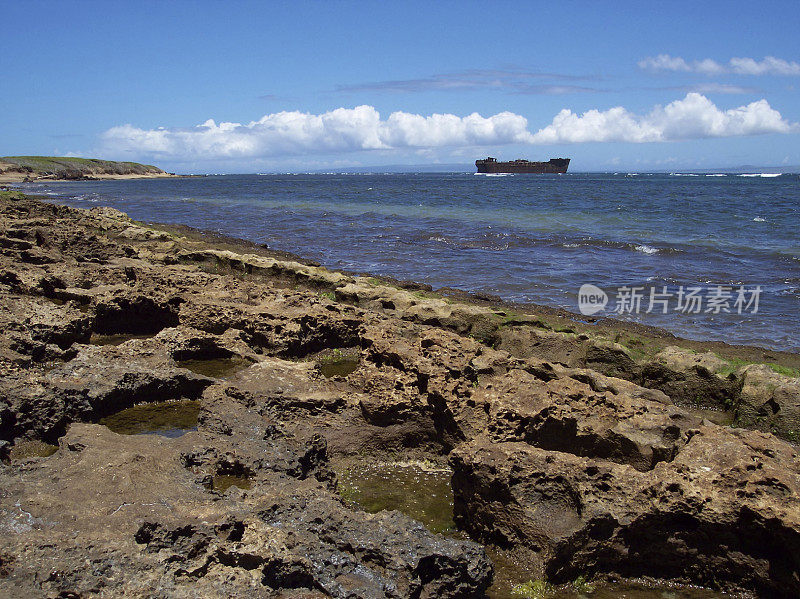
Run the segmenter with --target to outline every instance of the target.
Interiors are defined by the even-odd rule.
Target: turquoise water
[[[318,260],[326,266],[496,294],[511,301],[532,302],[577,310],[577,291],[584,282],[604,288],[612,300],[603,315],[615,307],[616,290],[623,285],[644,287],[645,299],[651,287],[674,294],[667,313],[626,314],[622,317],[664,327],[681,336],[759,345],[776,349],[800,350],[800,177],[791,174],[774,177],[599,174],[488,177],[466,173],[417,174],[307,175],[230,175],[185,179],[78,182],[23,185],[27,191],[49,194],[75,206],[111,205],[140,220],[186,224],[252,240]],[[703,296],[718,285],[733,287],[729,313],[712,313],[686,314],[674,311],[679,286],[701,286]],[[736,288],[744,285],[748,292],[760,285],[759,312],[738,314],[733,303]]]

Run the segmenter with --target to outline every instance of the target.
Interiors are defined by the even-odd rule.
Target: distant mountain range
[[[428,173],[435,172],[475,172],[476,168],[474,164],[462,164],[427,164],[405,165],[381,165],[357,167],[341,167],[315,170],[309,172],[316,173],[328,173],[332,172],[339,173],[413,173],[424,172]]]
[[[672,169],[652,171],[647,172],[681,172],[704,173],[728,173],[732,174],[747,173],[800,173],[800,165],[766,166],[742,165],[742,166],[711,169]]]

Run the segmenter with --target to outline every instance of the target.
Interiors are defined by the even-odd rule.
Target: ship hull
[[[566,173],[569,165],[570,159],[557,158],[546,162],[532,162],[524,160],[501,162],[492,159],[476,160],[477,173],[484,173],[543,174],[561,174]]]

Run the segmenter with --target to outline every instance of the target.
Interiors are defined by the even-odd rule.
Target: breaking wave
[[[415,236],[400,242],[411,245],[432,243],[443,245],[455,250],[474,250],[478,249],[494,251],[504,251],[522,248],[545,247],[569,249],[584,249],[588,251],[618,250],[639,252],[647,255],[658,254],[675,254],[682,253],[686,250],[670,246],[656,247],[648,244],[591,238],[567,239],[560,237],[549,236],[543,237],[533,237],[512,233],[488,232],[478,236],[469,237],[450,234],[442,232],[437,232]]]

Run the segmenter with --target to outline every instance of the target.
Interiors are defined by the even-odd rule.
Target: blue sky
[[[0,127],[0,154],[80,155],[146,161],[179,172],[256,172],[389,164],[469,163],[488,154],[502,158],[570,156],[573,170],[626,170],[709,168],[718,166],[800,164],[800,5],[796,2],[234,2],[23,2],[2,0]]]

